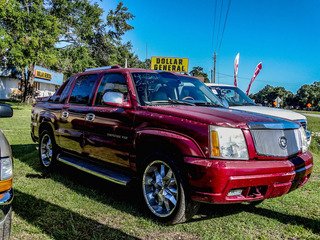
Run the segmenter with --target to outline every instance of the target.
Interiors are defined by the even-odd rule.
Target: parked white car
[[[205,83],[213,92],[217,96],[226,104],[228,104],[229,108],[239,110],[257,113],[276,117],[298,122],[305,128],[307,134],[308,140],[309,145],[311,141],[311,136],[310,131],[307,131],[307,118],[303,115],[289,110],[260,106],[253,102],[242,90],[237,87],[231,85],[211,83]]]

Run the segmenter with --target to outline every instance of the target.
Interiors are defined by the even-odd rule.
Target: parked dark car
[[[90,69],[70,77],[52,97],[39,100],[34,106],[31,113],[31,133],[33,140],[39,142],[39,153],[40,165],[49,170],[59,161],[100,177],[125,186],[135,182],[145,208],[155,218],[168,224],[173,224],[186,221],[196,213],[201,202],[210,203],[228,203],[255,202],[283,195],[300,187],[308,181],[313,167],[313,156],[308,150],[305,129],[297,123],[275,118],[225,108],[217,97],[202,83],[197,79],[184,75],[141,69],[130,69],[114,66],[107,68]]]
[[[0,178],[0,239],[6,240],[10,238],[11,226],[12,209],[11,205],[13,198],[12,180],[13,178],[13,160],[11,148],[5,136],[0,129],[0,173],[1,171]],[[8,105],[4,104],[0,104],[0,117],[2,118],[9,117],[13,117],[13,112],[12,108]]]

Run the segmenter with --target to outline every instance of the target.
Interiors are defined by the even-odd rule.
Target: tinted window
[[[69,101],[69,103],[83,104],[87,104],[89,100],[89,97],[91,93],[98,75],[84,75],[82,76],[81,76],[77,79],[74,87],[71,94]]]
[[[65,86],[61,93],[59,99],[57,100],[61,103],[65,103],[65,102],[68,98],[74,82],[75,76],[72,76],[68,81]]]
[[[211,86],[210,88],[216,96],[217,95],[220,99],[224,99],[228,102],[229,106],[234,106],[251,105],[255,105],[255,104],[243,91],[236,87],[228,86]]]
[[[165,104],[172,104],[174,100],[177,103],[188,102],[197,105],[205,105],[212,106],[210,105],[222,106],[222,104],[216,96],[201,82],[197,79],[169,73],[165,72],[156,73],[150,72],[138,72],[132,74],[133,79],[139,99],[139,103],[144,106],[144,105]]]
[[[96,98],[95,103],[97,105],[105,105],[102,100],[103,94],[104,94],[109,91],[114,92],[120,92],[124,94],[124,98],[126,101],[128,93],[128,89],[126,79],[122,74],[116,73],[112,73],[110,74],[106,74],[103,78],[99,87]]]
[[[60,100],[60,96],[62,92],[63,92],[70,80],[70,78],[65,82],[64,82],[62,86],[58,89],[52,97],[50,97],[49,101],[58,102]]]

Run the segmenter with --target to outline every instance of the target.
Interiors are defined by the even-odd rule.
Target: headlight
[[[301,134],[302,146],[302,151],[303,153],[307,151],[308,151],[308,147],[309,145],[306,132],[304,128],[303,127],[299,127],[301,128],[299,129]]]
[[[241,129],[224,127],[210,126],[210,133],[211,153],[211,157],[220,158],[232,159],[239,160],[248,160],[249,158],[246,142],[243,133]]]
[[[4,181],[2,180],[7,180],[11,178],[12,178],[12,162],[11,158],[7,157],[3,158],[1,158],[1,180]]]

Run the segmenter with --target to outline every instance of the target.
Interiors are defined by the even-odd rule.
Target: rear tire
[[[181,176],[181,173],[173,162],[170,157],[160,154],[154,154],[146,159],[145,163],[142,169],[142,173],[140,182],[142,189],[142,196],[145,209],[155,218],[160,221],[169,225],[185,222],[194,216],[200,207],[200,203],[194,202],[189,198],[187,189],[186,188],[186,184]]]
[[[51,170],[55,166],[57,161],[56,159],[58,151],[57,150],[57,146],[54,138],[52,132],[51,132],[47,130],[43,130],[40,136],[39,143],[39,158],[41,166],[46,169]]]

